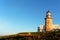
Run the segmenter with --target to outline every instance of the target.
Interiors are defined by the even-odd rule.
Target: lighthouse
[[[45,31],[51,31],[52,29],[52,19],[51,12],[49,11],[46,12],[45,24]]]

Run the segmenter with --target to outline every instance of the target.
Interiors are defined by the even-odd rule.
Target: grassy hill
[[[55,31],[45,32],[25,32],[12,35],[2,36],[0,36],[0,40],[60,40],[60,29],[59,31]]]

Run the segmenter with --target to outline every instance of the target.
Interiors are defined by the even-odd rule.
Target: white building
[[[52,23],[52,19],[51,12],[49,11],[47,11],[47,14],[45,20],[45,25],[40,25],[38,28],[38,32],[42,32],[49,31],[53,31],[59,29],[60,29],[60,25],[55,25]]]

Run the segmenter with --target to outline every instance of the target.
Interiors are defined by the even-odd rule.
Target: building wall
[[[45,26],[43,25],[38,27],[39,31],[37,32],[45,32]],[[60,25],[53,25],[52,27],[52,31],[55,30],[60,29]],[[49,29],[48,28],[48,30],[49,30]]]
[[[46,17],[45,22],[46,31],[51,31],[52,29],[52,18],[47,18]]]

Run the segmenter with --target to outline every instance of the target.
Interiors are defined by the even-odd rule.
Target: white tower
[[[48,10],[46,15],[45,22],[45,30],[47,31],[51,31],[52,29],[52,18],[50,10],[49,12]]]

